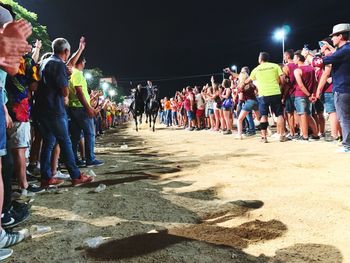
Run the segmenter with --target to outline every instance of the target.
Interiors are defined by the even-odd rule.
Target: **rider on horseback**
[[[146,89],[147,91],[147,97],[145,103],[145,112],[146,110],[147,105],[149,105],[151,101],[151,99],[154,99],[155,95],[155,87],[157,86],[153,86],[151,81],[147,81]]]

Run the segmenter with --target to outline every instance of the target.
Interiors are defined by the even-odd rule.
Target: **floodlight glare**
[[[86,79],[89,80],[91,80],[93,77],[91,73],[87,72],[84,74]]]

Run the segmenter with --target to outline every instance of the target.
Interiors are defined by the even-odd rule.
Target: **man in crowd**
[[[87,82],[82,71],[85,67],[86,61],[84,57],[80,56],[77,61],[75,66],[73,68],[72,74],[69,83],[69,114],[71,118],[70,125],[70,129],[73,148],[76,163],[78,166],[85,165],[84,161],[78,159],[77,150],[81,135],[82,130],[84,135],[86,166],[89,167],[103,165],[104,162],[96,159],[94,153],[95,138],[94,125],[94,118],[96,114],[95,110],[90,106],[90,96],[88,91]],[[85,43],[80,44],[85,46]]]
[[[338,152],[350,153],[350,42],[349,44],[350,36],[350,24],[346,24],[338,24],[333,27],[333,31],[331,35],[333,44],[337,49],[334,53],[323,58],[323,64],[327,65],[332,64],[332,70],[333,88],[336,111],[342,128],[343,146]],[[321,63],[322,63],[322,59],[318,59]]]
[[[297,113],[300,117],[300,123],[301,133],[300,140],[309,141],[308,131],[309,125],[311,128],[313,133],[310,138],[313,139],[319,139],[318,134],[318,130],[315,121],[311,115],[310,103],[314,92],[316,87],[315,72],[314,68],[310,65],[305,64],[305,57],[301,54],[301,50],[294,53],[294,62],[298,67],[294,70],[294,74],[296,82],[295,97],[294,105]]]
[[[259,105],[259,111],[261,115],[260,124],[261,130],[262,142],[266,143],[268,142],[267,137],[268,120],[269,106],[278,119],[277,122],[277,132],[280,136],[280,141],[283,142],[288,140],[285,136],[284,121],[282,104],[281,89],[280,87],[283,82],[283,73],[281,69],[277,64],[269,62],[269,54],[265,52],[261,52],[258,60],[260,65],[255,68],[251,73],[250,78],[246,82],[247,85],[250,81],[256,81],[259,95],[258,99]]]
[[[69,136],[67,115],[65,108],[65,99],[68,95],[68,71],[65,63],[68,59],[70,55],[70,45],[66,39],[58,38],[52,42],[53,55],[43,62],[40,70],[41,74],[41,80],[37,94],[37,105],[38,111],[42,113],[39,117],[39,128],[43,137],[43,142],[40,161],[41,167],[41,186],[45,188],[61,185],[64,181],[53,177],[50,164],[52,152],[57,139],[60,146],[61,151],[64,157],[66,166],[71,177],[73,186],[77,186],[83,184],[93,181],[93,178],[86,175],[80,172],[76,164],[72,148],[72,144]]]

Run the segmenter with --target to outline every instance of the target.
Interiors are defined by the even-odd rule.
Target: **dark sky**
[[[19,3],[38,14],[40,23],[47,25],[50,38],[65,37],[70,41],[74,50],[77,46],[80,36],[84,35],[87,40],[86,56],[88,63],[87,67],[100,67],[106,75],[114,75],[125,86],[122,80],[174,78],[173,77],[216,73],[221,72],[224,67],[237,64],[239,68],[245,65],[252,67],[256,66],[259,51],[269,51],[274,62],[281,62],[282,52],[282,45],[272,39],[273,30],[286,24],[292,27],[286,41],[286,48],[301,49],[306,42],[312,48],[317,48],[317,42],[329,34],[334,24],[342,22],[350,22],[348,1],[316,1],[312,0],[278,1],[261,0],[229,1],[199,1],[195,0],[179,1],[144,1],[102,0],[98,1],[80,0],[18,0]],[[166,95],[189,84],[206,84],[210,77],[189,79],[177,81],[158,81],[162,95]]]

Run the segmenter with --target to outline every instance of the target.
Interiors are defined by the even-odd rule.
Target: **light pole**
[[[284,26],[281,28],[277,29],[274,33],[274,39],[277,41],[281,41],[282,43],[282,63],[283,61],[283,57],[285,49],[285,42],[286,36],[289,32],[290,31],[290,27],[288,26]]]

